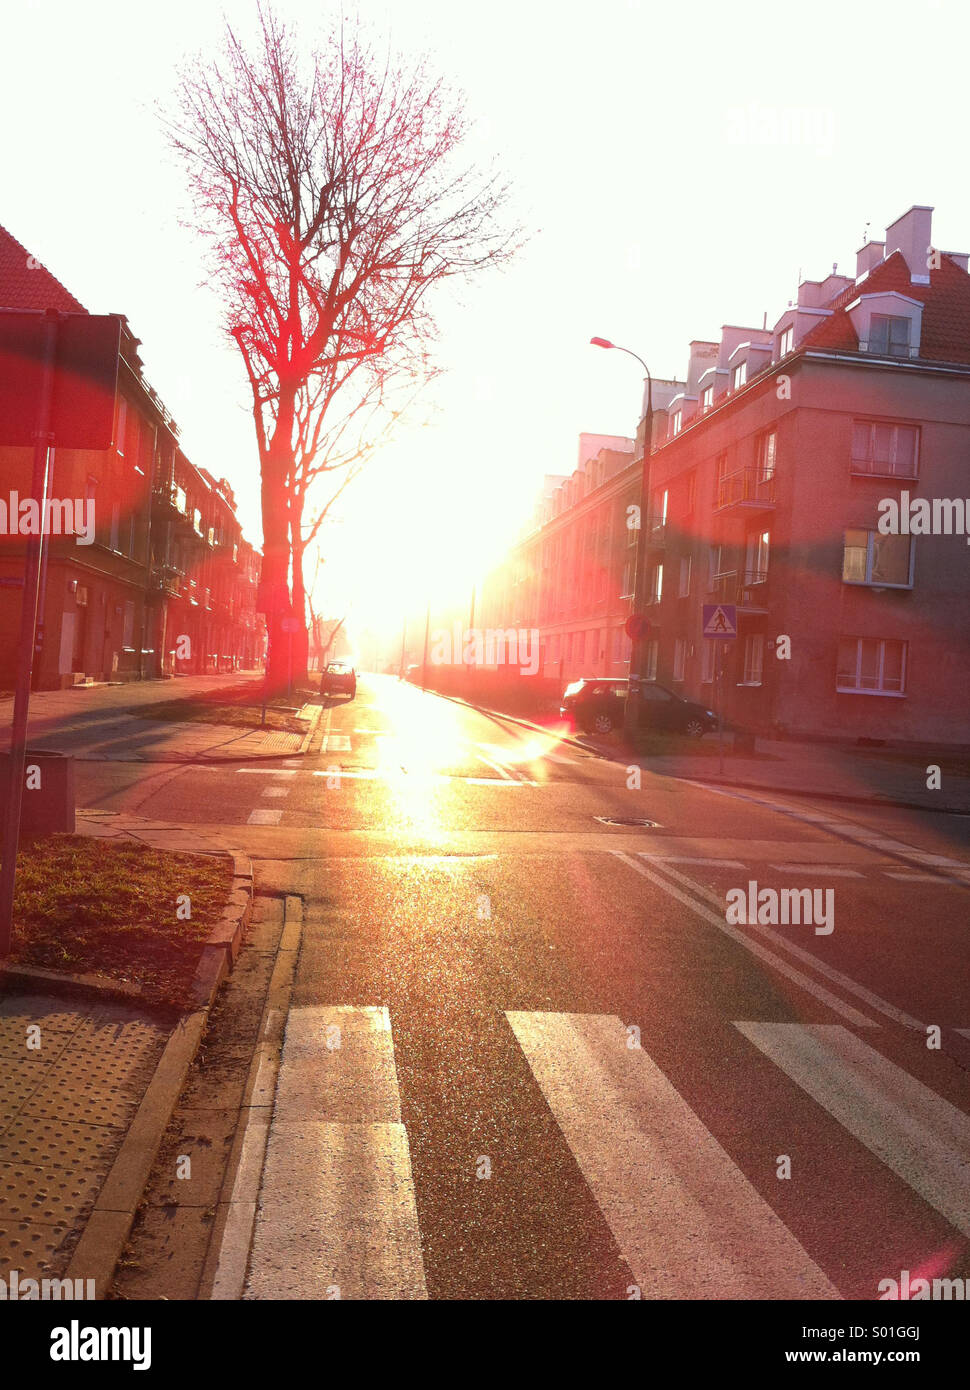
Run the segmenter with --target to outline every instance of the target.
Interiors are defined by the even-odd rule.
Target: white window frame
[[[794,325],[790,324],[780,335],[779,340],[779,358],[783,358],[789,354],[793,349],[794,345]]]
[[[777,466],[777,431],[773,429],[761,433],[758,440],[758,470],[757,474],[758,482],[763,484],[770,482],[774,478]]]
[[[867,349],[878,355],[899,358],[909,358],[912,354],[912,320],[909,316],[874,313],[869,318]],[[886,324],[886,346],[877,348],[873,344],[874,330],[877,324]],[[893,351],[893,327],[903,324],[907,327],[905,341],[894,345],[906,351]]]
[[[685,678],[687,648],[686,639],[682,637],[676,637],[674,644],[673,667],[673,681],[682,682]]]
[[[681,556],[680,563],[678,597],[684,598],[689,596],[690,592],[692,564],[692,555]]]
[[[764,636],[761,632],[746,635],[744,642],[742,679],[739,684],[748,687],[760,687],[763,681],[764,661]]]
[[[644,678],[647,681],[656,681],[659,655],[659,639],[650,639],[646,645],[646,668]]]
[[[859,418],[853,420],[852,439],[850,446],[850,470],[856,476],[898,478],[912,481],[917,479],[919,471],[920,431],[918,426],[912,423],[878,419]],[[914,437],[912,472],[883,471],[877,467],[859,467],[860,464],[876,464],[873,445],[876,427],[888,428],[892,430],[890,466],[894,462],[898,447],[899,431],[904,430],[911,432]],[[855,443],[856,431],[861,427],[869,427],[869,443],[867,456],[860,458],[855,451]]]
[[[702,397],[702,412],[706,412],[713,408],[714,404],[714,386],[710,385],[704,389]]]
[[[909,556],[908,579],[907,583],[894,583],[883,580],[873,580],[872,576],[874,545],[874,538],[879,536],[880,532],[864,527],[852,527],[843,532],[843,553],[842,582],[853,587],[889,588],[894,589],[910,590],[914,588],[915,554],[914,537],[909,536]],[[867,536],[866,557],[866,576],[864,580],[854,580],[845,578],[845,562],[846,538],[850,531],[864,532]]]
[[[855,685],[841,685],[837,664],[836,679],[836,689],[838,693],[845,693],[878,696],[884,698],[906,698],[906,690],[908,674],[908,642],[901,639],[861,637],[839,637],[839,644],[856,641]],[[877,642],[879,646],[878,679],[879,685],[875,688],[861,686],[863,642]],[[901,647],[900,680],[900,690],[889,690],[882,688],[884,677],[886,645],[891,642]]]
[[[651,586],[648,601],[652,603],[660,603],[662,599],[664,570],[663,562],[658,562],[652,567],[650,579]]]
[[[747,383],[747,360],[745,359],[736,365],[733,371],[732,383],[734,391],[738,390]]]
[[[671,437],[676,437],[682,429],[683,419],[682,410],[675,411],[671,418]]]

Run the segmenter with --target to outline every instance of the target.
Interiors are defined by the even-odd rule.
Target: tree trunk
[[[266,619],[269,644],[266,671],[268,688],[272,695],[283,693],[287,687],[290,659],[290,636],[282,627],[283,619],[290,617],[291,605],[289,579],[290,550],[288,520],[287,476],[292,470],[292,442],[295,390],[281,383],[279,410],[272,440],[261,462],[261,502],[263,533],[263,555],[261,573],[262,596],[266,606]]]
[[[306,614],[306,594],[303,568],[304,548],[301,532],[301,517],[294,516],[291,528],[293,613],[299,624],[297,630],[293,635],[293,664],[296,674],[294,679],[305,683],[307,679],[309,648]]]

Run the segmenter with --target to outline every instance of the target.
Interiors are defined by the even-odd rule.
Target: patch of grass
[[[292,697],[275,696],[267,702],[265,726],[261,723],[262,703],[262,686],[251,682],[240,686],[219,689],[184,698],[132,708],[128,713],[147,720],[179,722],[203,722],[255,729],[262,728],[304,734],[307,727],[306,722],[296,718],[294,709],[307,700],[317,697],[317,690],[304,687],[294,689]]]
[[[232,878],[232,859],[223,856],[187,855],[151,849],[142,845],[73,835],[55,835],[26,841],[19,852],[14,907],[14,962],[73,973],[94,972],[141,986],[154,1003],[183,1005],[206,938],[226,906]],[[187,921],[177,918],[177,895],[189,896],[191,916]]]

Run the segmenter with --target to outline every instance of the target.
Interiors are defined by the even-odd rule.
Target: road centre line
[[[785,949],[799,960],[900,1025],[918,1031],[925,1032],[925,1024],[891,1004],[835,968],[820,960],[810,952],[760,924],[747,924],[751,930]],[[724,897],[673,869],[666,869],[667,874],[715,906],[724,909]],[[717,919],[719,924],[724,926],[730,934],[734,929]]]
[[[877,1027],[874,1022],[790,965],[783,959],[753,940],[743,932],[727,923],[723,916],[718,916],[708,908],[621,851],[608,851],[616,858],[655,884],[745,949],[814,997],[818,1001],[857,1027]],[[667,870],[671,876],[678,877],[675,870]],[[813,958],[812,965],[817,966]]]

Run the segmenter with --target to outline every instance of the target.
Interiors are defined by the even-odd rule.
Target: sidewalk
[[[682,753],[637,756],[635,761],[646,770],[660,775],[719,785],[843,801],[958,814],[970,813],[970,777],[962,771],[949,771],[946,748],[935,754],[906,753],[901,750],[867,750],[841,745],[757,738],[754,754],[734,754],[732,735],[726,734],[723,775],[720,771],[717,740],[711,735]],[[488,716],[557,737],[573,746],[616,761],[628,761],[630,756],[617,741],[562,732],[561,720],[547,726],[493,709],[470,705]],[[936,791],[927,788],[927,768],[934,763],[941,768],[941,786]],[[952,762],[959,768],[967,767],[967,755],[952,754]]]
[[[105,1297],[162,1137],[204,1033],[212,1001],[240,949],[253,904],[252,866],[246,858],[235,855],[234,876],[226,907],[204,945],[192,988],[192,1002],[180,1016],[151,1007],[139,998],[136,987],[14,966],[0,983],[0,1167],[0,1275],[7,1291],[19,1283],[19,1297],[39,1297],[29,1281],[74,1279],[72,1297]],[[160,848],[201,848],[173,838],[155,822],[80,814],[78,832],[128,838]]]
[[[725,753],[723,778],[719,772],[716,739],[704,740],[703,752],[638,759],[645,768],[661,775],[693,779],[711,784],[778,791],[805,796],[951,813],[970,812],[970,776],[948,771],[945,749],[936,754],[894,756],[828,744],[757,739],[755,755]],[[927,768],[933,763],[941,768],[941,787],[935,791],[927,788]]]
[[[321,706],[304,706],[300,713],[307,721],[306,733],[243,728],[195,721],[177,722],[150,720],[131,710],[250,682],[258,691],[263,677],[251,672],[244,675],[190,677],[33,693],[31,697],[28,746],[65,752],[82,761],[114,761],[160,763],[242,761],[299,755],[305,751]],[[8,747],[13,700],[0,700],[0,753]]]

